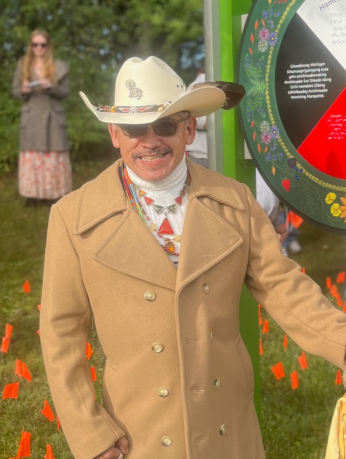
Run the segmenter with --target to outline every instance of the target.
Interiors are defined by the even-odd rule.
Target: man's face
[[[196,118],[190,118],[186,121],[183,121],[177,124],[177,132],[171,136],[165,136],[159,135],[154,131],[152,123],[145,125],[147,127],[143,135],[132,136],[136,129],[126,131],[126,126],[109,124],[109,130],[112,140],[114,146],[120,149],[121,155],[126,165],[137,175],[143,179],[149,181],[154,181],[161,180],[168,176],[178,165],[181,161],[185,152],[185,147],[193,142],[196,130]],[[164,128],[172,127],[176,121],[180,121],[185,116],[182,112],[163,118],[160,124],[164,123]]]

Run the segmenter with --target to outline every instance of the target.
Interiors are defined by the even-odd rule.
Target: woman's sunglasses
[[[149,124],[151,125],[156,135],[160,137],[170,137],[176,135],[180,123],[189,119],[191,115],[189,113],[179,118],[181,119],[177,119],[166,117]],[[130,138],[137,138],[141,137],[145,135],[147,130],[148,124],[138,124],[134,125],[124,124],[116,124],[120,127],[124,134]]]
[[[32,45],[31,46],[36,48],[38,47],[45,48],[47,45],[47,43],[38,43],[34,42],[30,44]]]

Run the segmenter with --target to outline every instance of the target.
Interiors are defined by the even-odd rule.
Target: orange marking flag
[[[57,430],[60,431],[61,427],[61,425],[60,421],[58,417],[56,417],[57,426]]]
[[[263,355],[264,351],[263,350],[262,341],[263,340],[259,339],[259,355]]]
[[[287,220],[287,227],[289,222],[290,223],[291,223],[294,228],[299,228],[303,222],[303,219],[291,211],[288,213]]]
[[[23,376],[23,365],[21,361],[22,360],[17,359],[16,362],[15,370],[15,374],[16,374],[21,377]]]
[[[302,273],[305,274],[306,274],[306,271],[304,267],[302,269]]]
[[[92,367],[90,368],[91,376],[93,381],[97,381],[96,371],[94,367]]]
[[[51,445],[47,444],[46,447],[47,445],[46,455],[43,457],[46,459],[54,459],[54,458]]]
[[[336,283],[338,284],[341,283],[345,283],[345,273],[346,275],[345,271],[341,272],[337,275]]]
[[[22,363],[23,372],[22,376],[29,381],[32,381],[32,376],[27,367],[25,363]]]
[[[27,279],[23,285],[23,289],[25,293],[26,294],[30,293],[31,290],[29,281]]]
[[[2,338],[2,343],[0,351],[7,354],[8,352],[9,345],[10,343],[10,339],[9,339],[5,337]]]
[[[298,360],[300,365],[303,371],[304,370],[308,368],[308,364],[306,358],[305,352],[303,351],[302,350],[302,355],[298,357]]]
[[[298,381],[298,375],[297,371],[294,371],[291,375],[291,382],[292,390],[293,390],[297,389],[299,384]]]
[[[277,380],[280,380],[285,377],[284,369],[283,366],[282,362],[277,363],[279,364],[274,365],[271,369],[275,376]]]
[[[331,290],[332,286],[333,285],[330,277],[327,277],[326,280],[326,286],[328,290]]]
[[[55,418],[55,416],[47,400],[44,400],[44,407],[41,412],[49,421],[53,422]]]
[[[37,333],[40,337],[40,330],[37,330]]]
[[[259,321],[259,326],[261,326],[263,322],[262,320],[261,313],[261,305],[258,305],[258,309]]]
[[[335,385],[338,385],[343,383],[342,378],[341,371],[342,370],[338,369],[336,377]]]
[[[12,334],[13,328],[13,326],[9,324],[6,324],[5,329],[5,337],[9,339],[10,339]]]
[[[336,286],[337,285],[332,285],[331,289],[330,290],[330,294],[334,297],[336,298],[339,294]]]
[[[343,309],[343,312],[346,313],[346,301],[345,301]]]
[[[16,459],[20,459],[22,457],[21,453],[22,455],[22,448],[23,450],[22,443],[21,441],[19,447],[17,454]]]
[[[21,458],[29,457],[31,456],[30,447],[31,433],[23,431],[22,430],[21,442],[22,450],[21,454]]]
[[[264,333],[269,333],[269,321],[267,320],[265,320],[262,331],[262,335],[266,334]]]
[[[93,353],[92,347],[91,346],[89,342],[87,342],[86,345],[86,351],[85,351],[87,359],[89,360],[91,357]]]
[[[38,307],[38,310],[41,311],[41,305],[39,303]]]
[[[286,351],[287,351],[288,343],[288,338],[287,334],[285,334],[283,342],[283,346]]]
[[[19,382],[17,382],[15,383],[9,384],[4,387],[3,396],[3,400],[10,398],[17,399],[18,397]]]

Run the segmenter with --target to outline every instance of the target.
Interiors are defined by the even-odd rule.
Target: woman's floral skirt
[[[19,157],[19,193],[24,197],[49,200],[53,199],[57,199],[67,194],[72,191],[72,175],[70,157],[69,152],[52,152],[22,151]]]

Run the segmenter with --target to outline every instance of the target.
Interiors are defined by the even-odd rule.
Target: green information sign
[[[242,39],[238,65],[238,81],[246,87],[247,94],[239,109],[240,119],[249,150],[261,173],[276,195],[299,215],[327,228],[339,231],[346,231],[346,7],[346,2],[342,0],[257,0],[248,17]]]

